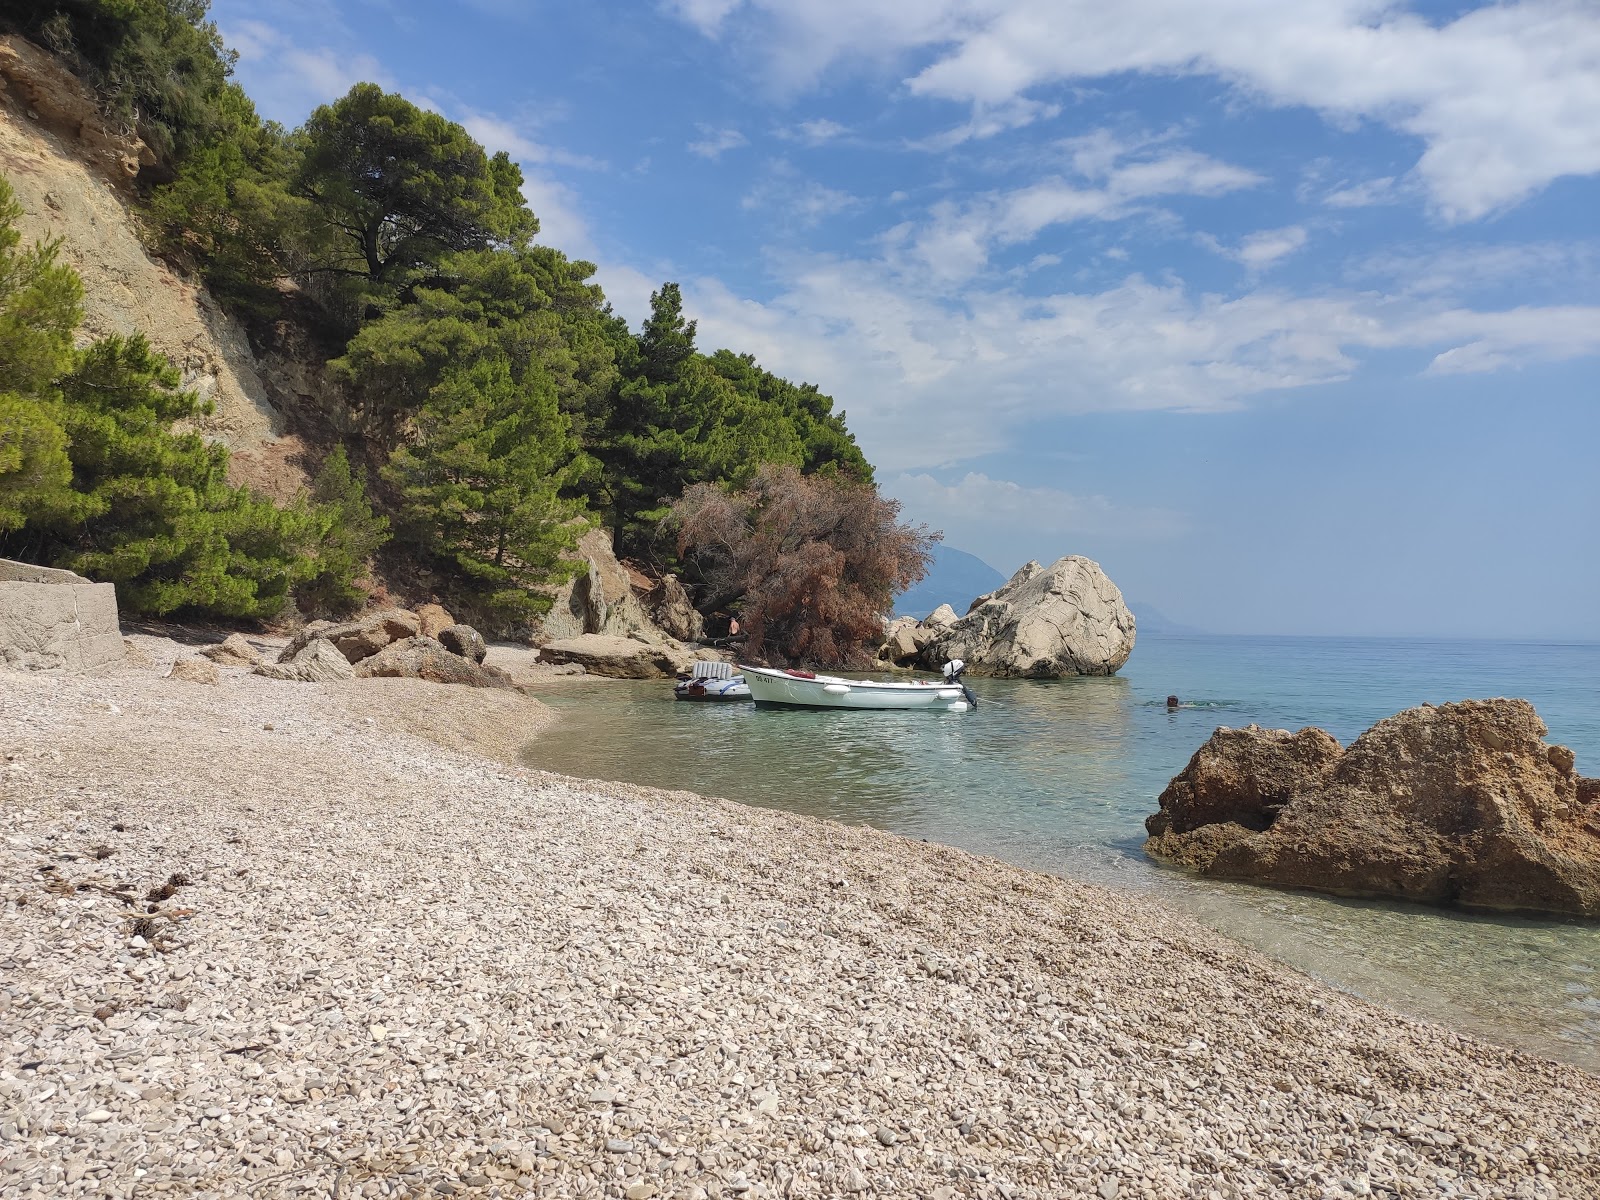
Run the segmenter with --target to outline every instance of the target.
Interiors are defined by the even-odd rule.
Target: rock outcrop
[[[1600,916],[1600,781],[1576,775],[1571,750],[1543,742],[1547,729],[1526,701],[1498,699],[1413,708],[1376,724],[1344,751],[1323,731],[1218,730],[1160,796],[1160,811],[1147,819],[1147,852],[1211,875],[1293,887],[1490,909]]]
[[[676,575],[666,574],[660,579],[647,595],[651,616],[658,627],[671,637],[683,642],[701,642],[705,636],[704,618],[694,607],[686,590]]]
[[[624,638],[636,632],[659,633],[635,595],[630,574],[615,556],[610,532],[599,528],[586,531],[579,540],[577,551],[584,564],[583,571],[556,591],[551,609],[541,620],[537,640],[542,644],[588,635],[601,635]]]
[[[918,650],[921,663],[934,670],[950,659],[964,659],[972,675],[1047,679],[1078,675],[1112,675],[1126,663],[1135,642],[1135,622],[1119,590],[1092,559],[1068,555],[1047,568],[1034,561],[1023,566],[1000,589],[976,599],[966,616],[938,628]]]
[[[693,653],[676,644],[602,635],[583,635],[550,642],[541,648],[539,662],[556,664],[573,663],[581,666],[589,673],[608,677],[640,679],[671,678],[689,669],[696,657]]]
[[[109,177],[126,181],[136,178],[141,168],[156,163],[154,152],[137,136],[109,127],[102,117],[99,102],[89,87],[76,77],[57,57],[17,35],[0,36],[0,93],[9,93],[30,116],[58,135],[78,145],[91,161]]]
[[[306,646],[317,640],[330,642],[352,665],[376,653],[393,642],[419,635],[421,626],[418,615],[403,609],[389,609],[363,616],[351,621],[339,623],[320,621],[311,622],[279,653],[278,663],[292,662]]]
[[[437,683],[489,688],[511,688],[513,684],[508,674],[499,668],[486,666],[450,651],[437,640],[419,635],[394,642],[356,664],[355,671],[358,678],[417,678]]]
[[[114,586],[109,583],[95,583],[71,572],[0,559],[0,665],[23,670],[53,670],[77,673],[102,671],[122,664],[125,658]]]

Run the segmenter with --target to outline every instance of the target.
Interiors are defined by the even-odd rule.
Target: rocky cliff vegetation
[[[1494,699],[1414,708],[1379,722],[1346,749],[1322,730],[1218,729],[1162,794],[1159,812],[1148,818],[1146,852],[1209,875],[1286,886],[1478,908],[1600,916],[1600,781],[1576,775],[1572,751],[1543,741],[1548,730],[1526,700]]]

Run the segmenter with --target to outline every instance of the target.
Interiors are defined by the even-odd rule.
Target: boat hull
[[[745,702],[751,700],[753,694],[741,678],[736,677],[729,680],[705,679],[682,681],[673,687],[676,700],[695,702]]]
[[[966,711],[970,706],[960,685],[947,683],[885,683],[820,676],[807,678],[783,671],[745,666],[740,668],[752,698],[760,707],[786,707],[903,710]]]

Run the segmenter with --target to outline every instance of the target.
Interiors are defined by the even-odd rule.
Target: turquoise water
[[[684,789],[881,828],[990,854],[1019,864],[1157,896],[1212,926],[1337,986],[1426,1018],[1600,1070],[1600,925],[1474,916],[1407,905],[1346,900],[1197,879],[1142,855],[1143,823],[1166,784],[1217,725],[1321,726],[1346,744],[1376,720],[1422,702],[1518,695],[1534,703],[1556,741],[1575,750],[1579,772],[1600,775],[1600,645],[1407,640],[1146,636],[1119,677],[1042,682],[973,680],[981,705],[974,713],[854,713],[685,704],[673,701],[667,684],[599,681],[553,687],[543,697],[566,718],[527,749],[526,762],[563,773]],[[1169,714],[1163,701],[1171,692],[1187,706]]]

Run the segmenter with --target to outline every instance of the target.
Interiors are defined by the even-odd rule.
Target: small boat
[[[944,665],[941,681],[885,682],[849,679],[803,671],[740,666],[750,694],[758,705],[823,708],[879,709],[926,709],[961,712],[977,706],[976,697],[959,678],[966,665],[958,659]]]
[[[743,677],[737,673],[731,664],[720,661],[698,661],[693,664],[689,677],[678,680],[674,687],[675,698],[679,700],[698,701],[738,701],[749,700],[752,694]]]

